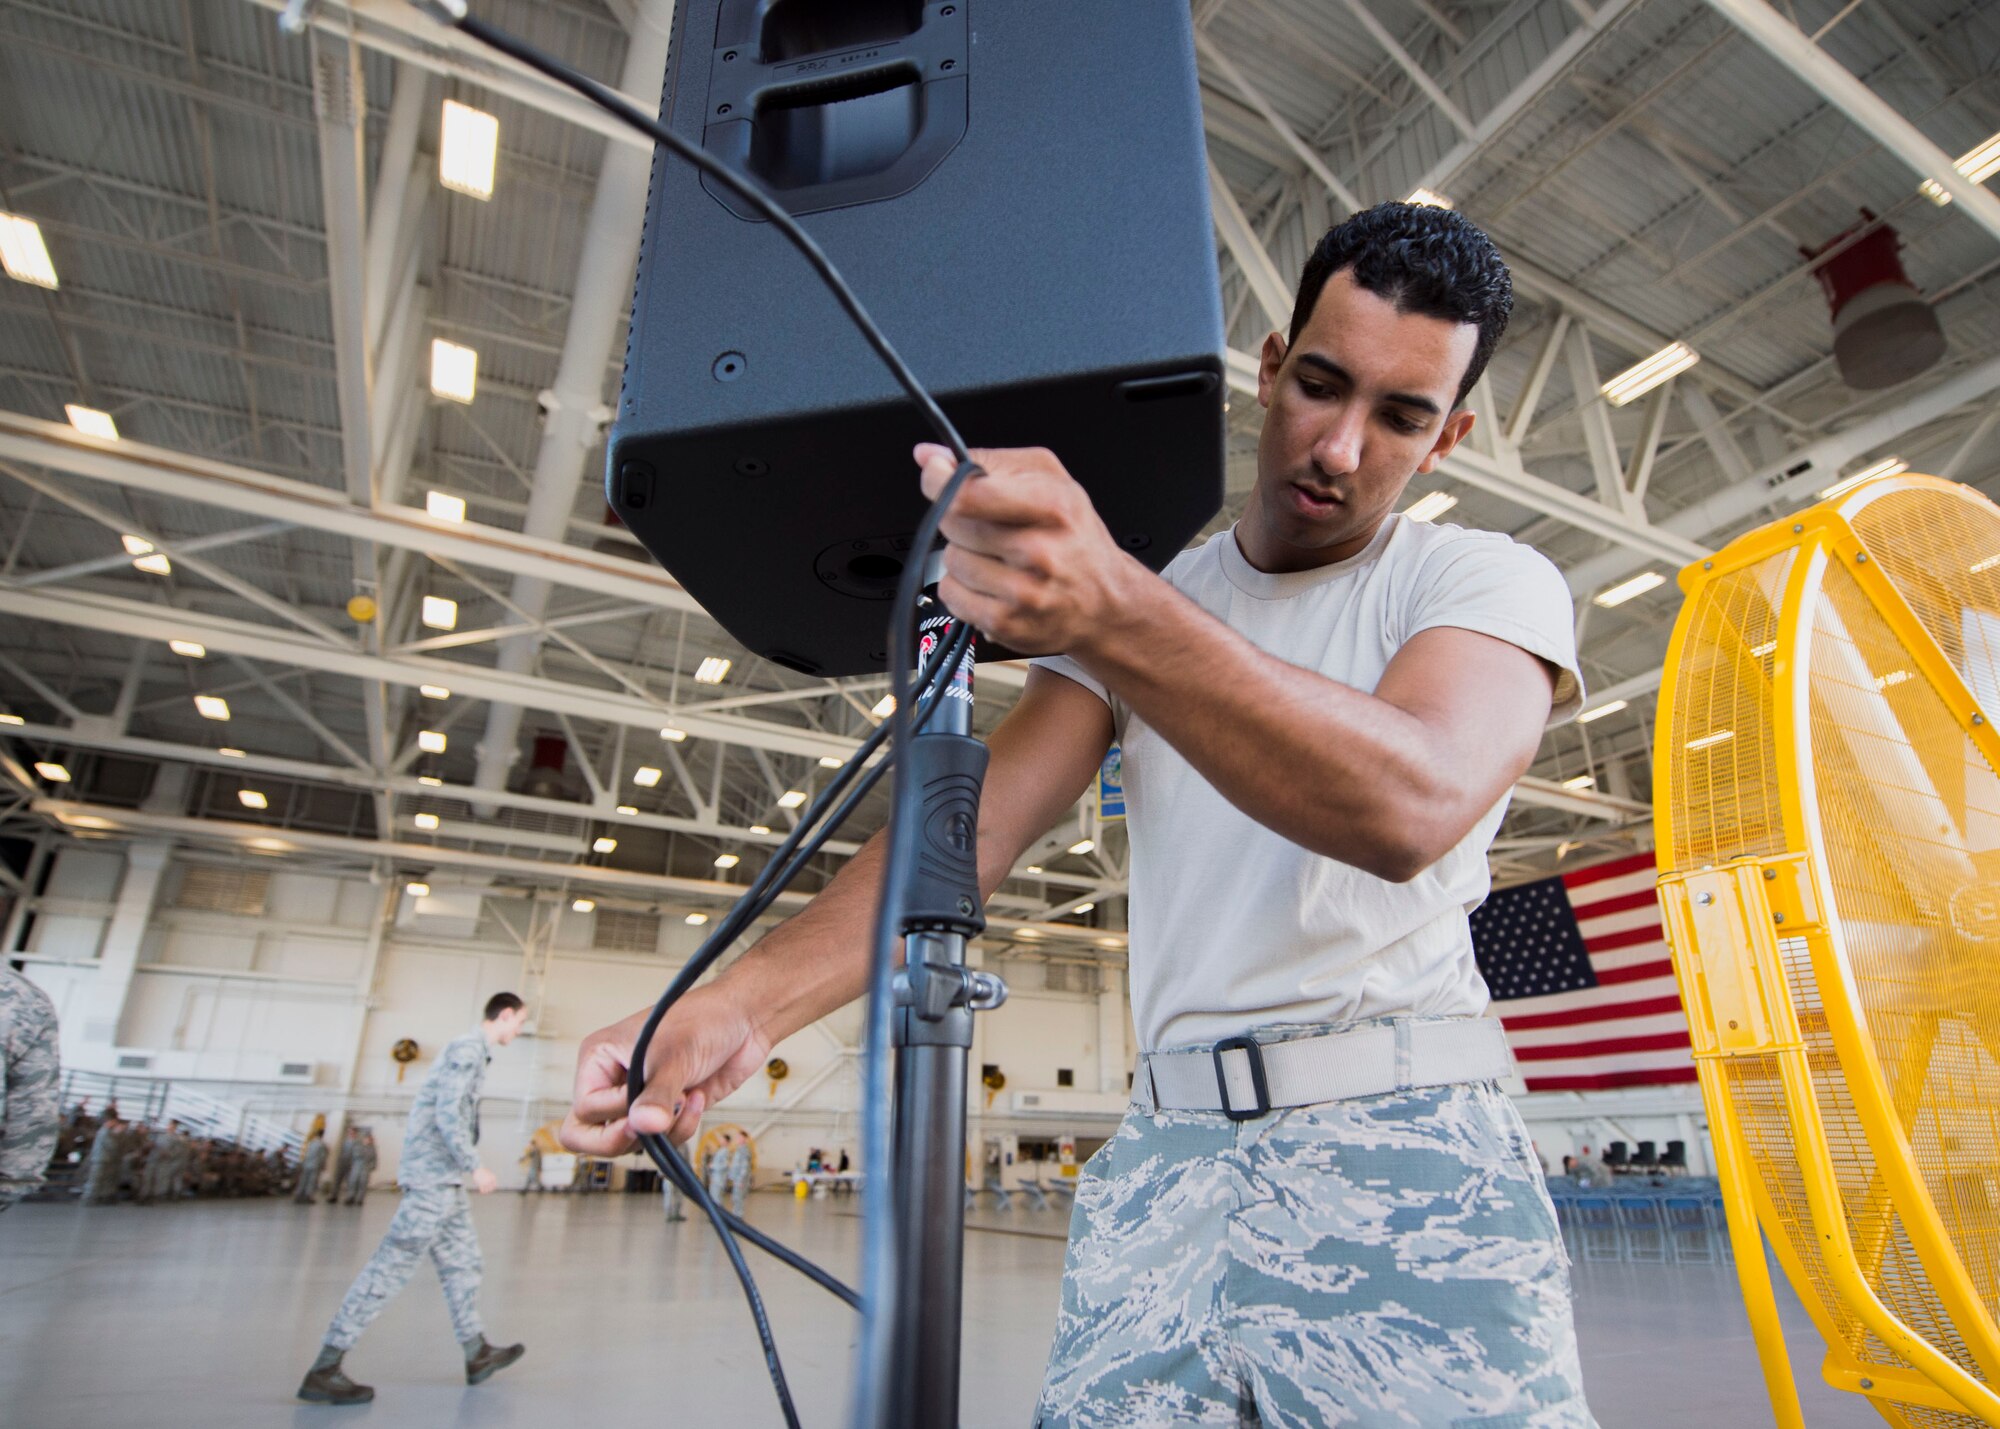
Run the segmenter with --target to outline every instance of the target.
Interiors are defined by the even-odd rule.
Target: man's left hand
[[[941,526],[948,543],[939,593],[948,608],[988,637],[1024,654],[1071,653],[1100,636],[1120,607],[1134,578],[1146,569],[1117,546],[1085,492],[1050,451],[1029,449],[973,449],[972,458],[983,470],[963,484]],[[926,442],[914,448],[925,496],[935,501],[957,467],[950,449]]]
[[[480,1194],[490,1194],[498,1187],[497,1175],[489,1169],[482,1166],[473,1173],[472,1186]]]

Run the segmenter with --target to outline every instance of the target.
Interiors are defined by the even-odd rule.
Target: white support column
[[[2000,197],[1956,170],[1952,157],[1788,20],[1762,0],[1708,0],[1717,11],[1751,37],[1798,78],[1849,117],[1868,136],[1908,166],[1917,177],[1935,182],[1957,202],[1959,211],[2000,240]]]
[[[1241,271],[1268,322],[1279,331],[1289,328],[1294,295],[1252,227],[1224,177],[1210,159],[1209,168],[1212,215],[1219,236]]]
[[[1705,388],[1691,375],[1674,383],[1677,397],[1695,427],[1698,434],[1732,484],[1748,481],[1752,474],[1752,466],[1737,440],[1724,424],[1724,420]]]
[[[1639,435],[1622,479],[1620,497],[1626,509],[1638,519],[1645,519],[1645,499],[1663,434],[1676,379],[1670,379],[1649,395]]]
[[[1608,407],[1599,394],[1601,382],[1587,327],[1580,323],[1571,325],[1566,346],[1566,352],[1576,413],[1582,426],[1588,457],[1600,502],[1609,508],[1626,509],[1622,496],[1621,465]]]
[[[1568,312],[1559,310],[1554,317],[1506,424],[1504,438],[1506,444],[1518,448],[1532,427],[1536,410],[1556,360],[1562,354],[1564,338],[1571,322]]]
[[[83,1012],[74,1044],[86,1059],[99,1064],[91,1070],[113,1071],[113,1051],[120,1043],[120,1028],[131,984],[172,844],[151,840],[131,843],[126,850],[126,867],[101,944],[95,979],[83,998]]]

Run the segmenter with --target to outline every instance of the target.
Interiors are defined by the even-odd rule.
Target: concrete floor
[[[651,1198],[494,1195],[474,1202],[487,1268],[483,1302],[492,1339],[526,1341],[527,1358],[484,1386],[467,1390],[434,1279],[424,1270],[349,1358],[350,1369],[380,1392],[373,1406],[345,1411],[299,1404],[290,1395],[350,1277],[373,1247],[395,1206],[393,1194],[375,1194],[361,1211],[275,1202],[190,1204],[171,1208],[22,1206],[0,1217],[0,1420],[12,1429],[319,1429],[331,1425],[529,1429],[627,1422],[748,1426],[780,1424],[746,1312],[726,1262],[702,1224],[663,1225]],[[1576,1266],[1578,1321],[1591,1404],[1605,1429],[1768,1425],[1770,1419],[1732,1268],[1589,1263]],[[1021,1429],[1027,1425],[1054,1321],[1062,1213],[1017,1208],[1009,1214],[981,1210],[968,1237],[964,1429]],[[838,1301],[752,1250],[792,1387],[807,1429],[840,1425],[854,1320]],[[842,1273],[852,1272],[860,1231],[848,1204],[759,1195],[750,1202],[753,1221]],[[1821,1352],[1802,1311],[1786,1297],[1808,1425],[1821,1429],[1880,1424],[1866,1402],[1828,1390],[1814,1378]]]

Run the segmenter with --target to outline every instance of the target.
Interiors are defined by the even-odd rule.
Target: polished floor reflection
[[[339,1297],[394,1212],[395,1196],[378,1193],[359,1211],[261,1201],[94,1209],[26,1204],[0,1217],[0,1419],[13,1429],[254,1429],[343,1425],[533,1429],[581,1423],[716,1424],[741,1429],[781,1423],[740,1294],[713,1237],[698,1223],[664,1226],[651,1198],[493,1195],[474,1204],[486,1261],[484,1305],[491,1337],[526,1341],[528,1357],[484,1387],[465,1388],[435,1279],[424,1270],[348,1359],[352,1372],[379,1390],[373,1406],[340,1410],[297,1404],[290,1395]],[[1732,1268],[1716,1265],[1579,1260],[1575,1268],[1579,1329],[1592,1405],[1604,1429],[1659,1429],[1771,1423]],[[979,1209],[968,1237],[964,1429],[1022,1429],[1028,1422],[1054,1318],[1062,1212]],[[824,1292],[751,1251],[806,1429],[841,1425],[853,1316]],[[854,1266],[860,1230],[848,1204],[757,1195],[750,1219],[843,1274]],[[1816,1382],[1822,1351],[1803,1313],[1785,1296],[1794,1354],[1812,1429],[1880,1424],[1866,1404]]]

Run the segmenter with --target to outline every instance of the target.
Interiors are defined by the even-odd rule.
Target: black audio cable
[[[890,1027],[898,914],[915,855],[915,824],[921,801],[909,778],[909,745],[914,729],[912,673],[915,667],[916,621],[926,564],[944,514],[966,481],[978,470],[960,433],[900,356],[815,240],[762,187],[630,104],[622,95],[500,29],[469,14],[466,0],[413,0],[423,11],[582,95],[739,196],[796,248],[959,463],[919,526],[892,605],[890,678],[896,705],[887,729],[895,781],[882,891],[870,959],[862,1091],[864,1225],[860,1306],[863,1322],[850,1408],[852,1429],[886,1429],[886,1386],[896,1285],[893,1189],[889,1173]],[[797,1423],[755,1285],[731,1232],[750,1229],[715,1205],[665,1138],[649,1137],[648,1154],[709,1214],[744,1285],[788,1426]],[[644,1050],[666,1009],[700,973],[685,969],[656,1006],[632,1060],[631,1095],[643,1090]],[[970,628],[959,628],[942,653],[935,705],[971,640]],[[772,871],[783,860],[787,882],[803,863],[773,858],[764,904],[784,885]],[[860,769],[871,751],[866,742],[828,787],[829,791]],[[810,1274],[807,1264],[751,1233],[745,1236]],[[745,929],[751,920],[734,916],[754,899],[748,893],[724,925]],[[821,1272],[814,1277],[831,1288],[839,1284]]]

